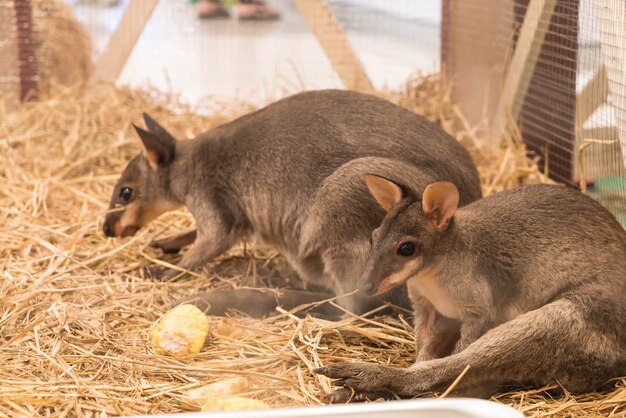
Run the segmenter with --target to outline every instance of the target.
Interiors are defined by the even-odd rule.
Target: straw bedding
[[[199,274],[174,282],[157,282],[143,276],[142,267],[162,256],[147,245],[151,239],[175,234],[192,226],[190,215],[183,211],[166,215],[131,238],[120,240],[106,239],[99,230],[112,187],[125,164],[140,149],[129,123],[140,121],[141,112],[148,111],[180,138],[187,138],[253,109],[245,103],[212,104],[210,116],[201,116],[171,96],[152,91],[133,91],[105,85],[84,90],[57,90],[9,115],[0,108],[0,416],[102,416],[174,412],[191,409],[184,394],[193,388],[231,376],[246,375],[255,386],[246,396],[264,400],[272,406],[315,405],[332,389],[328,380],[313,374],[310,369],[335,361],[358,360],[405,366],[412,362],[414,343],[407,317],[360,318],[351,316],[335,323],[308,317],[302,320],[287,311],[263,320],[236,315],[229,319],[211,318],[211,335],[200,355],[178,359],[154,355],[148,344],[148,329],[172,301],[207,288],[230,288],[239,286],[298,285],[297,279],[273,250],[240,246],[204,268]],[[449,103],[447,91],[431,76],[409,82],[406,91],[385,96],[437,121],[473,150],[487,194],[522,183],[545,181],[532,159],[527,158],[517,133],[513,129],[506,146],[493,155],[478,153],[473,145],[480,140],[480,130],[466,125],[460,112]],[[515,406],[530,416],[623,416],[626,412],[626,379],[617,380],[611,393],[553,397],[545,391],[523,391],[497,396],[498,401]]]

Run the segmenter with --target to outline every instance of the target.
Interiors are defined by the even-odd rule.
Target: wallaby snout
[[[105,222],[103,225],[103,232],[105,236],[109,237],[113,237],[115,236],[114,232],[114,228],[111,227],[109,223],[110,222],[105,221]]]
[[[370,296],[376,296],[384,294],[392,289],[405,283],[419,268],[420,261],[414,259],[407,262],[403,260],[397,260],[387,264],[379,262],[374,263],[376,267],[367,269],[365,274],[361,278],[359,282],[359,289]]]
[[[121,216],[117,215],[121,212],[114,212],[107,215],[103,224],[102,230],[105,236],[110,237],[126,237],[135,235],[140,228],[140,226],[136,225],[124,225],[121,220]]]
[[[379,285],[379,281],[372,278],[368,271],[360,278],[358,283],[360,291],[364,292],[367,296],[375,296],[378,292]]]
[[[366,268],[358,283],[360,290],[369,296],[379,296],[389,291],[393,288],[404,283],[407,278],[402,264],[394,263],[385,263],[376,260],[382,256],[374,251]],[[387,258],[387,253],[382,258]]]

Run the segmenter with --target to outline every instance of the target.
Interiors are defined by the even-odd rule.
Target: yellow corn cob
[[[211,411],[237,411],[248,410],[269,409],[268,405],[261,401],[249,398],[239,397],[230,397],[230,398],[207,400],[203,405],[201,410],[204,412]]]
[[[173,356],[182,356],[199,353],[207,337],[209,330],[209,319],[201,310],[192,305],[185,304],[178,306],[164,315],[156,324],[150,334],[151,342],[153,347],[158,354]]]

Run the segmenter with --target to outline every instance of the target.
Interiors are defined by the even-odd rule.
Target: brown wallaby
[[[396,394],[410,397],[426,392],[444,390],[469,366],[467,373],[452,392],[458,395],[480,396],[492,393],[501,385],[512,384],[543,385],[558,381],[566,390],[577,392],[597,389],[612,378],[626,375],[626,232],[609,212],[598,203],[577,191],[556,185],[524,186],[479,200],[457,210],[459,193],[455,185],[448,182],[433,183],[420,192],[377,176],[365,176],[371,194],[389,213],[374,232],[371,255],[361,282],[362,288],[371,294],[383,292],[394,286],[406,283],[414,307],[418,362],[406,370],[376,364],[338,363],[315,371],[336,380],[342,388],[331,394],[332,402],[342,402]]]
[[[251,238],[275,246],[305,281],[323,289],[317,300],[356,291],[369,253],[371,231],[382,222],[384,212],[367,192],[361,178],[370,171],[400,181],[411,178],[412,184],[419,191],[432,181],[451,181],[459,187],[461,204],[469,203],[481,197],[477,172],[466,150],[437,125],[409,111],[377,97],[348,91],[326,90],[297,94],[207,132],[191,140],[178,141],[147,115],[143,115],[148,130],[135,127],[143,143],[143,152],[128,164],[113,192],[110,206],[124,209],[108,212],[103,228],[106,236],[128,236],[162,213],[185,205],[195,218],[197,230],[169,240],[154,242],[155,246],[172,253],[193,242],[178,264],[181,270],[200,267],[243,239]],[[206,293],[191,300],[199,305],[219,305],[240,308],[263,306],[262,312],[246,312],[263,315],[272,304],[312,300],[301,293],[247,291],[245,297],[233,298],[233,293]],[[381,301],[361,294],[344,299],[343,305],[360,313]],[[166,271],[165,276],[172,277],[180,271]],[[400,291],[396,303],[403,299]],[[226,304],[221,298],[232,298]]]

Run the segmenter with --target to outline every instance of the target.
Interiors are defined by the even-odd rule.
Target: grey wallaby
[[[369,253],[371,231],[379,225],[385,213],[370,195],[362,181],[363,175],[372,172],[398,180],[412,179],[412,186],[420,190],[432,181],[451,181],[459,187],[461,205],[482,197],[477,171],[467,151],[435,123],[380,98],[350,91],[324,90],[294,95],[188,140],[178,141],[148,115],[143,114],[147,130],[135,126],[143,145],[143,152],[129,163],[113,191],[110,209],[121,208],[108,213],[102,229],[107,236],[128,236],[162,213],[185,205],[195,218],[197,229],[172,239],[154,242],[154,246],[174,253],[192,243],[178,264],[181,270],[198,268],[223,253],[240,240],[255,239],[278,249],[305,282],[323,290],[319,294],[299,291],[262,292],[250,289],[205,293],[190,300],[201,306],[212,306],[212,313],[219,314],[230,306],[258,316],[273,310],[277,303],[296,305],[356,291]],[[380,303],[381,299],[355,294],[338,302],[361,313]],[[161,272],[168,278],[178,274],[178,270]],[[401,305],[403,291],[391,299]]]
[[[371,193],[388,212],[380,227],[374,231],[371,255],[360,286],[370,294],[383,292],[394,286],[406,283],[414,307],[417,348],[417,362],[406,370],[376,364],[340,363],[317,369],[317,373],[337,379],[340,388],[330,396],[333,403],[390,396],[391,392],[408,398],[425,392],[445,390],[468,365],[468,370],[452,394],[468,396],[486,396],[502,385],[516,384],[546,385],[557,381],[568,391],[579,392],[598,389],[612,378],[626,375],[626,232],[611,214],[597,202],[577,191],[558,185],[525,186],[493,195],[458,209],[459,193],[456,186],[448,182],[436,182],[419,191],[377,176],[365,176],[366,182]]]

